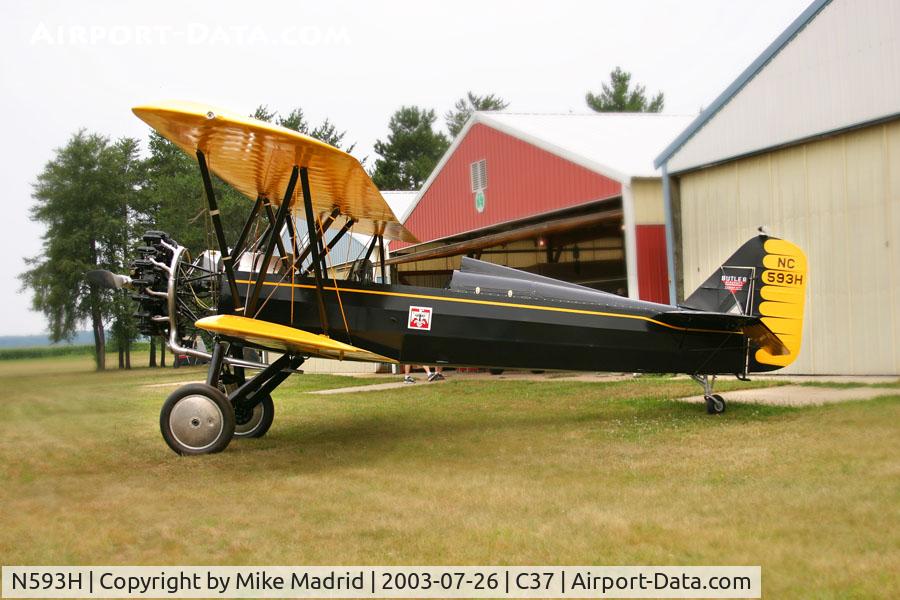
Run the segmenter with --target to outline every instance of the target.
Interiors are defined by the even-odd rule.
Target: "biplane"
[[[159,421],[163,439],[179,455],[221,452],[234,437],[263,437],[275,418],[272,392],[309,357],[378,362],[517,369],[551,369],[688,374],[703,386],[708,413],[723,413],[726,401],[712,390],[717,377],[775,370],[793,362],[800,349],[807,266],[803,252],[792,243],[761,233],[736,250],[699,288],[678,306],[641,301],[465,257],[444,289],[388,284],[384,246],[389,240],[418,241],[397,219],[359,162],[347,153],[308,136],[271,124],[196,104],[169,103],[134,107],[134,114],[197,160],[216,247],[192,258],[187,249],[161,231],[147,231],[130,276],[95,271],[88,277],[95,283],[132,289],[142,333],[165,336],[172,351],[209,360],[206,382],[181,386],[164,401]],[[237,239],[227,240],[211,178],[213,173],[247,197],[248,216]],[[337,239],[352,232],[370,236],[364,255],[348,267],[348,276],[337,279],[331,252]],[[258,361],[256,350],[274,351],[278,357],[268,363]],[[198,335],[207,339],[206,351],[197,347]]]

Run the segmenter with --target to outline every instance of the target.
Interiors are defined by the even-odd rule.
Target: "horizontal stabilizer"
[[[207,331],[229,338],[237,339],[255,347],[323,358],[369,362],[397,363],[397,361],[333,339],[329,337],[274,323],[235,315],[217,315],[197,320],[196,326]]]
[[[705,329],[715,331],[728,331],[741,332],[752,340],[757,348],[766,350],[770,355],[777,356],[789,354],[789,350],[781,340],[762,321],[758,316],[720,313],[704,311],[696,311],[676,310],[658,314],[653,318],[663,323],[677,327],[695,329]]]
[[[728,314],[705,311],[673,310],[656,315],[654,319],[676,327],[706,329],[721,331],[738,331],[748,324],[759,319],[750,315]]]

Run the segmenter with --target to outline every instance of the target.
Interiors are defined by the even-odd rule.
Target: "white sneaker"
[[[404,385],[405,384],[413,384],[416,382],[415,381],[410,375],[406,375],[403,380]]]

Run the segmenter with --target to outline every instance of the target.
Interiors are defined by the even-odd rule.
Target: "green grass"
[[[277,417],[265,439],[236,441],[220,455],[184,458],[171,454],[158,433],[158,410],[169,389],[145,387],[154,383],[202,379],[202,369],[89,372],[72,357],[0,366],[4,414],[0,434],[0,560],[4,564],[361,564],[762,565],[765,597],[897,597],[900,588],[900,393],[875,400],[808,408],[793,408],[732,404],[723,416],[708,417],[701,406],[668,400],[698,393],[693,382],[653,377],[603,384],[554,379],[544,382],[500,380],[458,381],[361,394],[309,395],[306,390],[361,384],[361,379],[310,375],[290,378],[275,394]],[[725,381],[719,391],[748,386]]]
[[[0,361],[31,359],[56,358],[72,356],[93,356],[95,346],[82,344],[47,346],[16,348],[0,348]],[[149,353],[150,342],[134,342],[131,348],[131,353]],[[117,355],[113,353],[115,344],[110,342],[107,349],[114,365],[117,360]]]
[[[92,355],[94,349],[93,345],[63,345],[59,346],[26,347],[22,348],[6,348],[0,349],[0,361],[42,358],[50,358],[68,356]]]

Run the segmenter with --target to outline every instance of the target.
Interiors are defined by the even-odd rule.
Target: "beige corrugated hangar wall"
[[[802,348],[798,360],[783,372],[819,374],[900,374],[900,37],[900,3],[889,0],[822,0],[815,2],[704,114],[657,159],[669,172],[676,246],[676,275],[688,295],[762,224],[774,235],[799,244],[809,256],[809,274]]]
[[[737,248],[737,241],[753,236],[758,225],[767,224],[772,234],[790,240],[805,249],[810,264],[803,342],[800,358],[788,369],[798,373],[835,373],[880,374],[897,373],[900,356],[900,160],[900,120],[689,173],[680,178],[681,206],[681,232],[684,290],[693,290]]]

